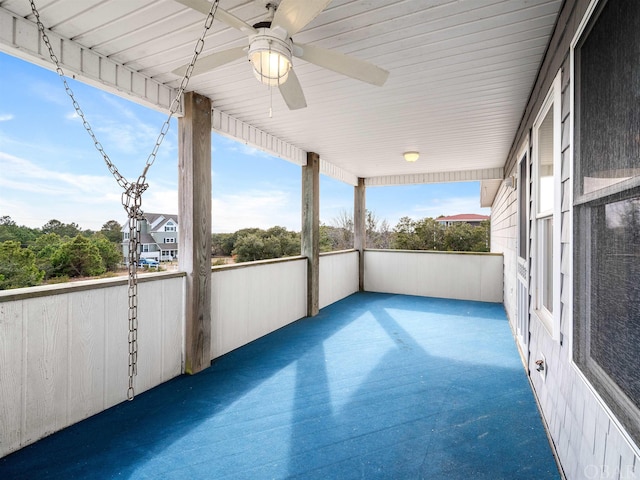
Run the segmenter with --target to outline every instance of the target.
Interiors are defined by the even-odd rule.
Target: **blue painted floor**
[[[560,479],[527,378],[518,355],[502,305],[385,294],[358,293],[322,310],[316,318],[304,319],[218,359],[206,372],[176,379],[0,460],[0,479],[270,479]]]

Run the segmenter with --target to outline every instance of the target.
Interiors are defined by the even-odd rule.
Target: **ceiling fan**
[[[269,14],[266,19],[252,26],[225,10],[218,8],[215,15],[217,19],[248,35],[248,47],[237,47],[217,52],[199,59],[194,68],[192,75],[201,74],[246,56],[252,65],[254,74],[261,83],[271,86],[277,86],[289,109],[299,109],[307,106],[301,86],[292,65],[292,57],[296,57],[346,76],[378,86],[383,86],[390,72],[368,62],[328,49],[293,42],[292,36],[299,32],[326,8],[332,0],[283,0],[279,2],[273,1],[265,4]],[[212,3],[206,0],[176,0],[177,2],[208,15]],[[185,64],[172,72],[181,76],[187,67]]]

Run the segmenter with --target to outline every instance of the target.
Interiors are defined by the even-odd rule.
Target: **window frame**
[[[524,266],[527,266],[530,253],[530,186],[531,180],[530,175],[531,169],[530,158],[531,154],[530,141],[530,137],[528,134],[519,152],[516,166],[517,178],[517,199],[518,205],[517,230],[517,254],[518,262]],[[523,164],[526,174],[526,178],[523,178],[522,171]],[[521,210],[524,205],[524,214],[523,216]],[[522,238],[524,238],[524,245],[522,245]]]
[[[640,438],[640,410],[600,365],[590,355],[590,340],[585,331],[590,328],[591,303],[583,305],[579,297],[580,291],[591,292],[591,270],[594,259],[588,254],[592,243],[592,223],[591,210],[599,206],[634,197],[640,194],[640,176],[632,177],[586,193],[581,188],[580,120],[581,110],[580,100],[581,76],[579,51],[599,19],[609,0],[591,0],[571,42],[570,49],[571,88],[570,107],[571,114],[570,131],[570,159],[571,197],[572,201],[570,210],[573,254],[570,259],[570,270],[572,274],[569,296],[572,300],[568,316],[571,320],[571,362],[575,370],[586,383],[597,400],[630,443],[637,443]],[[582,242],[577,241],[581,225],[585,236]],[[581,254],[585,263],[577,260]]]
[[[532,216],[531,237],[532,241],[531,250],[534,257],[532,264],[533,271],[531,285],[532,289],[533,311],[554,340],[560,340],[560,288],[561,276],[560,272],[561,242],[561,162],[562,109],[561,70],[556,75],[534,122],[532,129],[532,151],[531,158],[532,166],[533,200],[532,205],[534,210]],[[547,115],[552,109],[553,113],[553,124],[552,129],[553,141],[553,192],[554,196],[552,208],[544,211],[540,211],[540,185],[539,130]],[[552,312],[543,305],[545,257],[542,252],[544,248],[544,231],[543,224],[550,219],[552,224],[552,242],[551,249],[553,261],[551,274],[552,284]]]

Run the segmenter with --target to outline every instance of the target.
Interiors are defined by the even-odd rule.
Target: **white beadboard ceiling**
[[[391,72],[384,87],[371,86],[294,58],[294,67],[307,99],[308,108],[289,112],[277,90],[273,90],[273,116],[269,118],[270,90],[256,81],[246,60],[240,60],[191,79],[188,89],[210,97],[219,120],[213,124],[224,133],[259,146],[294,161],[304,162],[304,151],[320,153],[324,172],[352,183],[361,176],[371,185],[410,183],[446,178],[450,181],[460,178],[480,179],[499,178],[559,11],[562,0],[334,0],[313,22],[294,36],[294,41],[333,49],[376,64]],[[204,15],[172,0],[35,0],[44,23],[61,46],[64,69],[88,81],[165,110],[168,99],[181,80],[170,72],[189,60],[203,25]],[[0,50],[43,64],[33,31],[33,18],[28,0],[0,0]],[[216,20],[207,36],[203,54],[246,44],[246,35]],[[251,25],[265,18],[264,2],[252,0],[220,0],[220,6]],[[401,154],[410,149],[422,153],[417,163],[406,163]]]

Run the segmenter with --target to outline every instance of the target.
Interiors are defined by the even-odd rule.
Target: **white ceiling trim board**
[[[464,182],[497,179],[502,179],[504,170],[502,167],[495,168],[468,170],[461,170],[441,172],[380,176],[378,177],[370,177],[365,179],[365,186],[381,186],[434,183]]]
[[[168,113],[171,102],[177,91],[111,60],[69,39],[47,30],[47,35],[66,75],[76,77],[87,83],[120,96],[125,95],[133,101],[163,112]],[[52,70],[56,69],[48,56],[48,51],[41,38],[36,24],[15,15],[0,6],[0,50]]]

